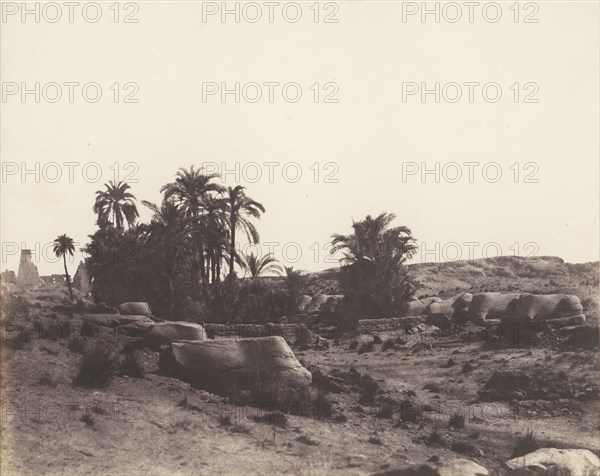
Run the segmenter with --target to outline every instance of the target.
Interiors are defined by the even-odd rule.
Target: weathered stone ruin
[[[16,275],[14,271],[10,270],[6,270],[0,274],[0,281],[4,284],[16,284]]]
[[[80,261],[76,272],[73,279],[73,286],[81,292],[84,296],[91,295],[92,291],[91,274],[90,276],[88,262]]]
[[[203,327],[199,324],[179,321],[173,322],[166,322],[154,324],[145,335],[142,341],[142,345],[150,348],[154,350],[161,350],[161,346],[170,344],[175,341],[189,340],[192,341],[201,341],[209,339]]]
[[[296,388],[310,385],[312,378],[311,373],[301,365],[284,339],[279,336],[230,340],[175,341],[160,354],[159,367],[168,375],[188,381],[206,389],[218,392],[231,383],[247,384],[256,380],[257,372],[261,371],[280,379],[287,387]]]
[[[37,267],[33,262],[31,250],[22,250],[20,260],[17,278],[17,286],[22,289],[31,289],[39,286],[41,282]]]
[[[141,315],[149,317],[153,314],[152,313],[148,303],[144,302],[127,302],[119,305],[118,308],[119,313],[123,315]]]
[[[277,324],[273,323],[259,324],[235,324],[231,325],[212,323],[205,323],[204,328],[210,339],[246,338],[255,337],[265,337],[280,336],[284,338],[289,345],[310,345],[320,343],[327,345],[326,340],[319,335],[312,332],[306,325],[297,323],[287,324]]]

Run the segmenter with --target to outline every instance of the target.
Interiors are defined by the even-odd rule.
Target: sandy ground
[[[456,338],[444,338],[405,335],[406,344],[383,352],[379,343],[372,352],[360,354],[348,348],[352,337],[342,339],[325,350],[297,350],[295,355],[307,366],[315,365],[327,374],[354,368],[379,382],[381,397],[403,398],[414,392],[414,400],[427,408],[420,421],[399,423],[397,414],[392,419],[376,417],[377,408],[359,404],[359,393],[330,393],[335,409],[346,416],[346,422],[289,415],[286,429],[253,421],[250,416],[262,413],[259,409],[228,404],[225,399],[158,373],[158,353],[146,350],[143,355],[146,374],[141,378],[115,377],[108,387],[94,391],[73,385],[81,357],[67,348],[67,341],[35,338],[19,350],[2,345],[3,368],[1,392],[2,474],[318,474],[368,474],[385,469],[426,462],[431,457],[447,458],[466,457],[490,469],[499,468],[510,458],[516,438],[531,429],[541,438],[566,447],[586,448],[598,453],[598,397],[576,401],[577,411],[552,416],[516,414],[510,402],[479,402],[478,394],[495,370],[533,369],[541,374],[563,372],[565,378],[584,388],[598,383],[598,350],[563,352],[548,344],[527,348],[489,349],[481,342],[456,342]],[[22,324],[31,326],[32,320],[77,322],[78,317],[52,311],[52,302],[44,300]],[[448,419],[456,411],[467,416],[464,429],[449,428]],[[446,447],[427,444],[426,439],[436,429],[447,442]],[[469,441],[474,449],[465,455],[450,448],[455,441]],[[229,415],[233,426],[222,425],[219,415]],[[462,367],[468,361],[475,369],[463,374]],[[422,388],[427,384],[437,384],[433,391]],[[369,341],[372,336],[360,336],[359,341]],[[46,373],[51,383],[39,379]],[[93,421],[83,422],[87,413]],[[450,358],[456,364],[445,367]]]

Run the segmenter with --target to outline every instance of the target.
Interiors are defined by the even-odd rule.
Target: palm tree
[[[245,187],[239,185],[234,188],[229,187],[227,191],[228,195],[227,211],[228,215],[230,238],[230,245],[229,256],[230,266],[229,273],[231,277],[234,272],[235,257],[236,255],[235,246],[236,230],[239,228],[245,232],[250,243],[259,243],[259,235],[257,230],[250,220],[250,218],[260,218],[261,214],[265,212],[264,206],[260,203],[253,200],[244,194]]]
[[[333,255],[340,251],[344,251],[344,256],[341,260],[347,263],[352,263],[364,259],[371,260],[375,259],[382,236],[392,221],[396,218],[394,214],[384,212],[375,218],[373,218],[369,215],[363,220],[357,222],[353,222],[352,226],[354,231],[351,235],[344,235],[336,234],[332,235],[332,247],[329,254]],[[410,236],[410,230],[405,227],[400,227],[403,232],[407,232]]]
[[[344,256],[340,261],[347,265],[342,267],[342,284],[345,294],[350,300],[351,308],[359,313],[380,317],[398,312],[414,290],[407,272],[402,264],[416,253],[417,247],[410,229],[404,226],[388,228],[395,218],[394,214],[383,213],[375,218],[368,216],[363,220],[352,223],[353,233],[349,235],[333,234],[330,255],[342,251]]]
[[[255,278],[267,272],[274,272],[278,274],[282,274],[282,269],[275,258],[271,255],[267,255],[260,257],[254,255],[254,253],[251,253],[243,257],[241,264],[244,269],[250,273],[251,277]]]
[[[191,226],[193,241],[194,258],[199,266],[201,283],[206,282],[207,273],[205,269],[204,254],[204,244],[205,226],[203,214],[206,210],[206,204],[212,193],[221,193],[225,188],[211,181],[220,175],[216,174],[203,174],[201,169],[196,171],[193,165],[187,170],[181,167],[177,173],[175,182],[169,183],[163,186],[160,191],[164,194],[165,199],[172,199],[184,212],[187,217],[191,219]],[[195,286],[198,281],[196,265],[194,265],[194,276]]]
[[[121,182],[115,183],[111,181],[107,184],[105,184],[106,190],[98,190],[96,193],[96,198],[93,210],[98,216],[98,225],[103,228],[109,225],[113,225],[119,230],[123,228],[124,220],[131,227],[136,221],[139,215],[135,202],[136,200],[135,196],[128,192],[130,186],[125,182]]]
[[[207,273],[211,275],[211,283],[220,282],[221,276],[221,269],[223,258],[228,252],[229,231],[227,228],[227,200],[222,197],[218,197],[210,196],[206,201],[205,207],[206,213],[204,222],[205,226],[204,232],[206,236]]]
[[[168,299],[172,312],[175,304],[174,299],[176,289],[175,282],[178,279],[183,282],[183,276],[190,276],[189,266],[186,270],[186,258],[190,249],[189,219],[185,217],[183,211],[170,200],[164,199],[160,207],[147,201],[142,201],[143,205],[153,211],[153,216],[149,224],[145,225],[146,235],[143,245],[147,249],[150,256],[157,262],[156,271],[163,281],[168,291]]]
[[[73,239],[64,234],[57,237],[54,241],[53,251],[58,258],[63,257],[65,274],[71,301],[73,300],[73,296],[71,284],[66,262],[66,257],[67,253],[73,257],[75,248],[74,244]]]

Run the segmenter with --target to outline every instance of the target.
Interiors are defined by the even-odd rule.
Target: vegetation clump
[[[455,413],[450,417],[449,422],[449,426],[454,428],[457,429],[461,429],[465,427],[465,416],[459,413]]]
[[[114,375],[116,364],[115,359],[111,352],[101,347],[98,347],[83,355],[78,373],[74,380],[74,384],[84,387],[91,387],[102,388],[107,386],[111,381]]]
[[[513,449],[512,458],[520,457],[538,450],[541,446],[537,436],[534,431],[528,430],[525,435],[518,437],[515,442]]]

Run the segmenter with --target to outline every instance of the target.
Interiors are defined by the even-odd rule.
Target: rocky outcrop
[[[259,372],[270,375],[273,379],[277,379],[281,384],[291,388],[299,388],[311,384],[311,373],[299,363],[291,349],[281,336],[254,338],[233,340],[175,341],[161,353],[159,364],[161,371],[171,376],[185,380],[199,387],[218,392],[225,392],[233,386],[244,388],[250,386],[255,380]]]
[[[199,341],[207,340],[208,338],[204,328],[200,324],[178,321],[174,322],[167,322],[155,324],[149,328],[142,341],[142,345],[150,348],[154,350],[159,350],[164,345],[170,344],[174,341],[188,340]]]
[[[600,472],[600,460],[595,454],[588,450],[582,449],[565,449],[543,448],[523,456],[509,460],[505,463],[512,471],[507,475],[536,474],[550,474],[576,476],[597,476]],[[529,469],[530,473],[525,472]]]
[[[127,302],[119,305],[118,308],[119,313],[123,315],[141,315],[149,317],[152,315],[149,305],[145,302]]]

